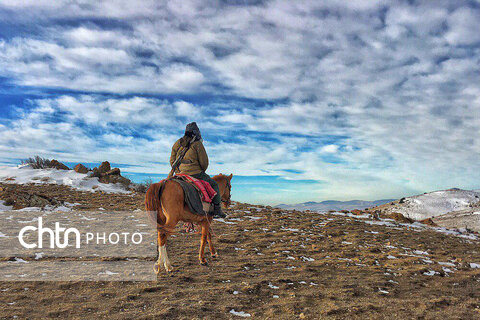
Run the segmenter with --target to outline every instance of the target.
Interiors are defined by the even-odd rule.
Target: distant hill
[[[303,211],[307,210],[321,212],[326,212],[330,210],[340,211],[341,210],[352,210],[357,209],[362,210],[366,208],[373,207],[385,204],[397,200],[395,199],[381,199],[383,200],[368,201],[360,200],[340,201],[332,200],[328,200],[320,202],[315,202],[311,201],[297,204],[290,205],[284,204],[280,204],[275,207],[288,210],[296,210]]]

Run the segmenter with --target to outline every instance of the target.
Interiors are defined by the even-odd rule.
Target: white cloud
[[[339,146],[337,145],[333,145],[333,144],[331,145],[327,145],[322,147],[321,150],[322,152],[329,153],[337,153],[337,152],[339,148]]]
[[[200,113],[199,107],[192,104],[188,102],[182,101],[177,101],[173,104],[175,105],[177,109],[177,113],[179,116],[190,117],[194,117],[199,115]]]
[[[13,145],[16,158],[39,152],[81,159],[112,159],[139,165],[135,170],[168,171],[167,165],[151,164],[168,158],[170,145],[182,131],[186,119],[199,122],[212,160],[212,171],[231,171],[234,167],[237,174],[260,175],[281,173],[285,177],[323,180],[329,186],[312,191],[316,196],[329,197],[339,193],[349,196],[366,197],[374,191],[383,195],[401,194],[402,190],[423,191],[452,186],[478,187],[480,143],[474,134],[480,130],[480,80],[478,23],[480,10],[467,1],[419,2],[411,5],[380,1],[294,1],[271,1],[255,6],[233,6],[193,1],[166,4],[156,1],[135,2],[123,0],[107,2],[32,1],[20,2],[0,1],[0,5],[9,15],[0,17],[13,25],[28,22],[36,26],[36,34],[19,33],[0,40],[0,75],[16,85],[78,91],[86,94],[65,94],[36,99],[20,118],[0,124],[0,157],[11,158]],[[57,124],[50,118],[58,113],[65,115]],[[57,24],[59,18],[77,23]],[[308,172],[293,175],[284,169]],[[101,130],[95,139],[89,130]],[[197,103],[196,94],[203,97]]]
[[[457,45],[469,45],[477,43],[477,45],[480,41],[480,34],[478,31],[478,24],[480,20],[480,13],[478,9],[477,10],[470,8],[466,7],[462,7],[452,12],[454,13],[449,16],[448,21],[450,28],[445,37],[450,44]]]

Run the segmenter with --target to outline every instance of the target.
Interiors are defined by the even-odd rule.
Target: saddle
[[[191,212],[196,214],[203,215],[213,212],[213,205],[212,200],[216,193],[216,192],[211,186],[208,182],[194,178],[194,177],[184,174],[178,174],[172,177],[172,179],[178,182],[182,187],[184,191],[185,197],[185,201],[189,208]]]

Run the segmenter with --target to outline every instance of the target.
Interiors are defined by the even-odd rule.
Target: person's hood
[[[187,125],[185,131],[185,136],[191,137],[195,135],[196,136],[196,140],[200,140],[202,139],[201,135],[200,130],[197,125],[196,122],[192,122],[188,124]]]

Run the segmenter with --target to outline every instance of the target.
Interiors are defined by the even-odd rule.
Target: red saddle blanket
[[[179,177],[191,183],[200,191],[201,197],[203,202],[206,202],[211,203],[213,198],[216,194],[216,192],[211,186],[209,183],[203,180],[200,180],[188,175],[184,174],[176,174],[175,177]]]

